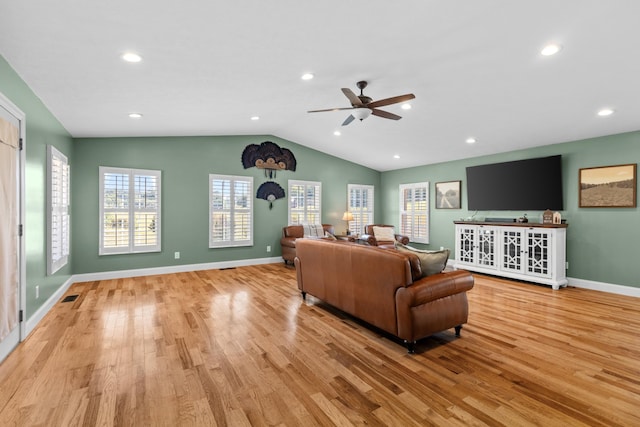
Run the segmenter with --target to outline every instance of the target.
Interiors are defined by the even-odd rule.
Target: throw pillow
[[[337,240],[337,238],[332,234],[327,231],[325,231],[324,237],[330,240]]]
[[[322,224],[303,224],[303,237],[308,238],[308,237],[315,238],[319,238],[324,236],[324,230]]]
[[[422,250],[398,243],[397,242],[396,247],[399,251],[416,253],[420,261],[422,272],[422,277],[429,276],[441,272],[445,269],[450,253],[449,249],[447,249],[436,251]]]
[[[394,227],[386,227],[374,226],[373,229],[373,233],[376,240],[383,241],[394,241],[395,239]]]

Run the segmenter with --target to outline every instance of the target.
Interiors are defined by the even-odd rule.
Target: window
[[[309,224],[321,224],[321,182],[301,181],[289,180],[288,184],[289,188],[289,209],[288,211],[289,225],[306,223]]]
[[[404,184],[400,185],[399,189],[400,197],[400,233],[409,237],[410,241],[420,243],[429,244],[429,182],[421,182],[423,183]]]
[[[348,209],[353,215],[353,221],[349,221],[348,228],[355,231],[358,234],[363,233],[365,225],[374,224],[374,186],[368,185],[362,185],[348,184]]]
[[[100,236],[99,255],[151,252],[157,252],[161,250],[161,223],[160,219],[161,205],[161,172],[154,170],[129,169],[106,167],[100,167]]]
[[[48,220],[47,274],[51,275],[67,264],[69,252],[69,235],[70,219],[69,214],[70,182],[69,167],[67,157],[64,155],[53,146],[48,146],[48,161],[47,166],[48,184],[47,201],[48,213],[47,222]]]
[[[209,174],[209,219],[210,223],[209,230],[209,248],[221,247],[248,246],[253,245],[253,210],[252,206],[253,196],[253,177],[232,176]]]

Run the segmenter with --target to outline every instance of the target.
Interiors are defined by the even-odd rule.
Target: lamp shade
[[[342,220],[347,221],[352,221],[354,218],[352,213],[348,211],[345,211],[343,215]]]
[[[364,107],[360,108],[357,108],[352,111],[352,115],[357,119],[361,121],[365,119],[371,115],[372,111],[371,109]]]

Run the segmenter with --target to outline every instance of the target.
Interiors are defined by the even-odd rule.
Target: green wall
[[[335,226],[337,232],[344,231],[346,224],[340,219],[347,206],[347,183],[379,185],[381,173],[267,134],[267,136],[253,136],[152,137],[148,138],[88,138],[75,140],[74,158],[78,159],[72,169],[72,192],[74,273],[87,273],[271,257],[281,255],[279,242],[283,226],[287,225],[287,199],[276,200],[271,211],[266,201],[254,198],[254,245],[250,247],[208,249],[208,177],[209,173],[254,176],[254,192],[266,179],[264,171],[254,168],[244,169],[241,163],[241,154],[248,144],[259,144],[268,140],[292,151],[297,158],[297,170],[278,172],[275,180],[287,191],[289,179],[322,182],[322,220]],[[99,217],[98,188],[98,166],[106,166],[162,170],[162,252],[156,253],[98,256],[98,221]],[[176,251],[182,253],[179,260],[173,259]],[[267,244],[271,246],[272,253],[266,251]]]
[[[430,225],[430,246],[415,245],[430,248],[448,247],[455,248],[453,221],[472,216],[475,212],[467,211],[465,167],[469,166],[553,155],[562,154],[564,202],[562,218],[567,220],[567,258],[569,265],[568,276],[573,278],[636,287],[640,287],[640,279],[634,268],[639,253],[637,245],[640,240],[640,214],[638,208],[578,208],[578,176],[580,168],[640,162],[640,131],[622,134],[558,144],[494,155],[386,172],[381,176],[382,217],[386,223],[399,224],[398,200],[398,185],[404,183],[430,181],[431,220]],[[462,180],[462,210],[435,209],[435,182]],[[501,211],[480,211],[475,216],[478,220],[487,217],[521,217],[525,212],[532,222],[541,222],[542,211],[516,212]]]
[[[47,145],[52,145],[66,155],[72,168],[74,167],[73,152],[73,142],[69,134],[49,111],[41,101],[15,72],[1,55],[0,57],[0,91],[25,114],[26,127],[25,204],[25,241],[26,263],[26,316],[27,320],[63,284],[69,279],[72,273],[71,265],[72,257],[69,264],[51,276],[46,275],[46,189]],[[39,286],[39,299],[35,298],[35,285]]]

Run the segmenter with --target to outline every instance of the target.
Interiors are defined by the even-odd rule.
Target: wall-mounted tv
[[[553,156],[466,167],[468,209],[481,211],[504,210],[544,210],[548,209],[556,211],[563,209],[563,193],[561,155]]]

